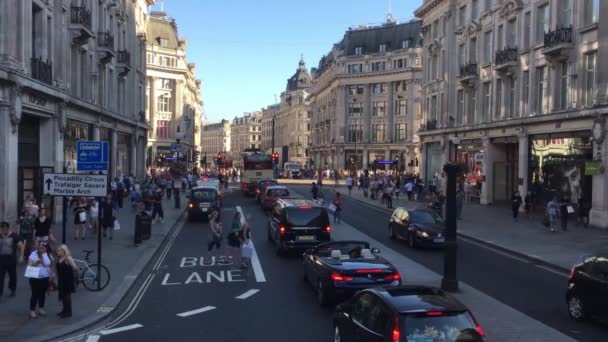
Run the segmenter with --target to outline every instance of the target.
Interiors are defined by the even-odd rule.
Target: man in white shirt
[[[352,175],[349,174],[347,178],[346,179],[346,184],[348,188],[349,192],[349,196],[351,196],[352,192],[353,184],[353,179]]]
[[[408,200],[410,200],[411,202],[414,186],[412,180],[410,180],[406,185],[406,193],[407,191]]]

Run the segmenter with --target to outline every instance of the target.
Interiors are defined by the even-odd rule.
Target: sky
[[[158,0],[151,10],[160,10],[162,5],[168,16],[176,20],[180,37],[185,37],[188,41],[187,56],[188,62],[196,63],[196,77],[203,80],[202,95],[205,115],[209,121],[230,120],[245,113],[258,110],[275,103],[275,97],[280,100],[280,94],[285,90],[287,79],[295,73],[302,55],[309,69],[318,65],[320,58],[331,50],[333,44],[339,42],[350,26],[380,24],[386,21],[390,0],[171,0]],[[420,6],[423,0],[392,0],[392,16],[399,21],[408,21],[413,18],[413,11]]]

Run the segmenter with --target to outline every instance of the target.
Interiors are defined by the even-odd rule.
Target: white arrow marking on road
[[[257,289],[251,289],[244,293],[234,298],[237,299],[246,299],[252,296],[261,290]]]
[[[178,314],[177,315],[177,316],[182,317],[186,317],[197,314],[213,310],[216,308],[212,306],[208,306],[202,308],[185,312]]]
[[[102,335],[108,335],[120,332],[131,330],[143,327],[143,325],[139,324],[134,324],[130,325],[118,328],[100,331],[99,333]]]
[[[98,335],[91,335],[90,337],[89,335],[86,341],[87,342],[97,342],[100,338],[100,336]]]

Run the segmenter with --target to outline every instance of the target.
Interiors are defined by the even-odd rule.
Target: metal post
[[[68,204],[67,197],[63,196],[63,205],[62,232],[62,244],[66,244],[67,224],[67,208]],[[67,169],[65,165],[64,166],[63,172],[67,174]]]
[[[444,255],[444,272],[442,282],[442,289],[449,291],[458,291],[457,264],[457,219],[456,196],[456,189],[457,177],[461,168],[456,164],[446,164],[443,169],[447,176],[445,220],[446,228],[446,243]]]
[[[271,139],[272,151],[273,156],[275,152],[275,118],[273,115],[272,122],[272,135]],[[274,163],[274,159],[273,162],[273,173],[275,180],[277,177],[277,167]]]
[[[101,289],[101,267],[102,245],[102,229],[101,225],[99,225],[97,231],[98,231],[97,238],[97,252],[98,250],[97,257],[97,290],[100,291]],[[101,204],[103,199],[101,197],[97,199],[98,203]],[[109,227],[109,229],[114,229],[114,227]]]

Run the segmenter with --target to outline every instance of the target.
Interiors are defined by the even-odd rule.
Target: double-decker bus
[[[265,179],[273,179],[274,177],[272,156],[264,154],[251,154],[243,156],[243,162],[241,172],[241,191],[247,194],[255,194],[255,191],[260,180]]]

